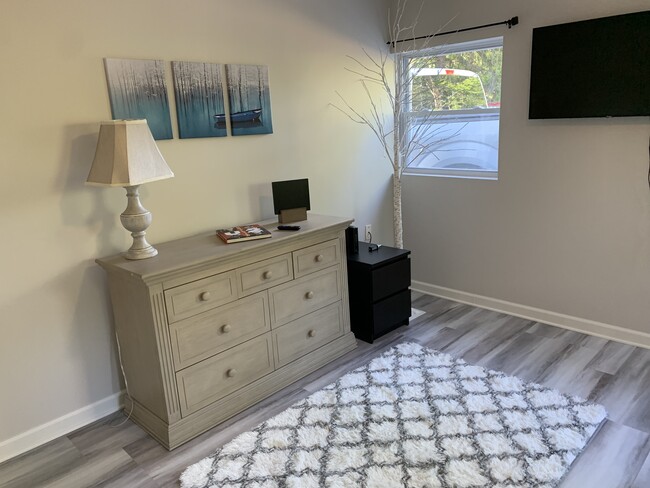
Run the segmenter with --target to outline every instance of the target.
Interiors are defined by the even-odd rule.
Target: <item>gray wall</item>
[[[270,181],[302,177],[311,179],[312,212],[357,217],[359,224],[372,223],[380,239],[392,236],[389,195],[390,170],[371,134],[329,106],[338,90],[360,108],[366,103],[355,76],[345,71],[348,55],[362,55],[363,46],[371,52],[383,47],[387,2],[374,0],[252,0],[241,2],[226,0],[116,0],[112,1],[82,0],[3,0],[0,18],[0,92],[2,96],[0,143],[3,174],[0,180],[0,270],[0,310],[2,337],[0,344],[0,459],[118,408],[121,387],[105,278],[93,259],[126,250],[130,238],[118,220],[127,203],[123,189],[84,186],[94,153],[100,121],[111,119],[102,57],[259,64],[269,66],[274,131],[273,135],[160,141],[158,146],[177,177],[141,187],[143,203],[154,215],[148,235],[154,243],[272,216]],[[168,64],[167,81],[173,108],[172,81]]]
[[[650,345],[650,191],[647,178],[650,125],[648,118],[528,121],[527,116],[532,27],[645,10],[649,7],[647,0],[587,0],[530,2],[499,0],[490,2],[462,0],[426,2],[417,34],[430,33],[449,21],[446,30],[499,21],[518,15],[521,24],[509,30],[505,26],[443,38],[449,43],[482,36],[504,35],[504,55],[500,136],[499,181],[488,181],[412,176],[404,178],[405,247],[413,249],[413,277],[423,289],[496,308],[549,319],[565,325]]]

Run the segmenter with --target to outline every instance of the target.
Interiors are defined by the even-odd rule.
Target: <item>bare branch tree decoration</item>
[[[369,127],[381,145],[384,153],[393,168],[393,223],[394,245],[399,248],[403,247],[401,180],[403,173],[408,166],[424,154],[432,153],[437,147],[456,134],[445,134],[445,130],[441,127],[434,128],[431,124],[435,117],[429,109],[405,116],[412,106],[411,84],[420,68],[407,66],[402,60],[400,53],[395,53],[383,48],[375,58],[363,48],[364,56],[360,59],[353,56],[347,56],[354,64],[354,68],[344,68],[349,72],[358,76],[370,106],[364,111],[355,108],[337,91],[341,105],[331,104],[352,121]],[[397,40],[406,37],[415,37],[415,30],[424,2],[421,3],[414,22],[403,27],[404,15],[408,0],[398,0],[394,16],[389,15],[389,45],[395,48]],[[382,98],[378,100],[371,90],[372,85],[378,87]],[[387,101],[388,110],[383,109]]]

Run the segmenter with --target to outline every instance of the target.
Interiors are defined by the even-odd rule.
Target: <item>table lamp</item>
[[[128,201],[126,209],[120,216],[121,223],[133,236],[133,244],[125,254],[125,258],[134,260],[150,258],[157,255],[158,251],[148,243],[145,236],[152,219],[151,213],[143,207],[140,201],[138,189],[141,184],[173,177],[173,173],[164,160],[154,140],[146,120],[112,120],[101,124],[95,156],[87,180],[87,184],[96,185],[125,187]]]

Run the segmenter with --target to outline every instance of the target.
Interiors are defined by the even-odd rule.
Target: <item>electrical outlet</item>
[[[365,234],[364,239],[366,242],[370,242],[372,237],[371,236],[372,231],[371,228],[371,224],[367,224],[366,226],[365,224]]]

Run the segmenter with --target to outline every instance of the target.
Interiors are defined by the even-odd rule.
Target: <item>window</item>
[[[409,162],[405,172],[409,174],[422,174],[497,179],[498,164],[499,128],[501,81],[502,51],[503,37],[458,44],[453,44],[421,51],[401,54],[400,71],[402,85],[407,92],[404,98],[406,106],[402,107],[404,136],[402,140],[402,150]]]

